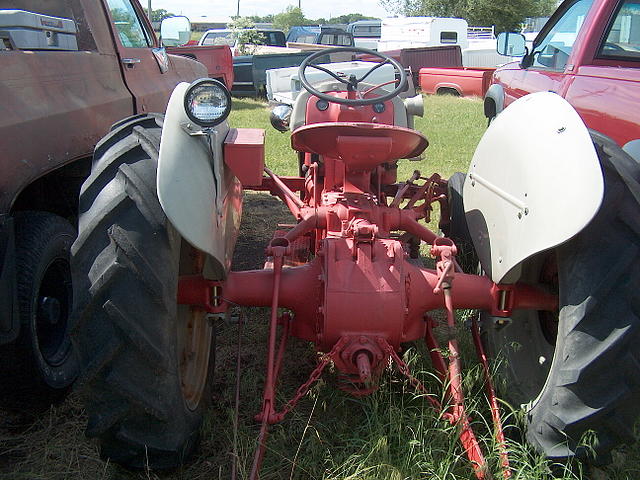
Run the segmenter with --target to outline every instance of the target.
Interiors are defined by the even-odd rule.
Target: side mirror
[[[191,25],[189,19],[184,16],[175,16],[164,19],[161,24],[160,32],[162,44],[166,46],[181,46],[186,44],[189,42],[191,35]]]
[[[526,53],[526,42],[523,34],[511,32],[503,32],[498,35],[497,40],[497,51],[500,55],[516,57],[524,56]]]
[[[291,106],[283,104],[279,104],[274,107],[271,112],[270,117],[270,121],[273,127],[277,130],[284,133],[289,130],[289,126],[291,114],[293,110]]]

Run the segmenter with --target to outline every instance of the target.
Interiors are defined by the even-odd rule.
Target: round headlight
[[[226,119],[230,112],[231,108],[231,97],[229,91],[220,81],[206,78],[194,81],[188,89],[185,95],[185,111],[190,120],[202,127],[212,127],[219,124]]]

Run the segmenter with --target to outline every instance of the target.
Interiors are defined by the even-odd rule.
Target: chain
[[[341,338],[334,346],[330,352],[323,355],[315,369],[311,373],[307,381],[298,388],[294,397],[288,401],[280,412],[274,414],[276,421],[281,421],[297,404],[308,392],[313,384],[319,379],[324,369],[334,357],[341,349],[345,343],[345,339]]]
[[[425,395],[427,399],[438,412],[442,411],[442,404],[435,398],[433,394],[429,392],[421,381],[412,375],[408,366],[400,357],[393,348],[385,340],[383,348],[390,356],[393,360],[399,372],[406,377],[414,388]],[[446,413],[443,416],[448,419],[450,414]]]

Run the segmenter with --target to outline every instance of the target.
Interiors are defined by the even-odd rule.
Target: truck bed
[[[494,68],[459,67],[461,68],[421,68],[419,71],[419,84],[423,92],[429,94],[437,94],[448,93],[461,96],[484,96],[490,84]]]

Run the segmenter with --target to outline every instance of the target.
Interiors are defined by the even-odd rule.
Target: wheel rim
[[[544,389],[555,352],[555,341],[558,322],[558,312],[544,312],[533,310],[518,310],[513,312],[510,324],[498,329],[488,324],[486,331],[489,351],[494,358],[501,358],[499,369],[505,384],[502,394],[515,405],[531,405]],[[520,281],[538,286],[550,291],[554,291],[553,279],[557,264],[554,253],[544,253],[528,260],[523,266]]]
[[[194,410],[198,408],[204,392],[209,371],[209,366],[213,328],[204,310],[186,305],[178,305],[177,309],[178,347],[178,357],[181,387],[185,403],[190,410]],[[197,274],[202,273],[204,261],[204,255],[183,241],[181,249],[181,255],[179,271],[181,275]]]
[[[44,273],[35,302],[35,334],[38,350],[45,362],[51,366],[58,366],[63,363],[68,354],[70,346],[68,335],[68,318],[73,296],[70,266],[68,260],[59,257],[49,264]]]

